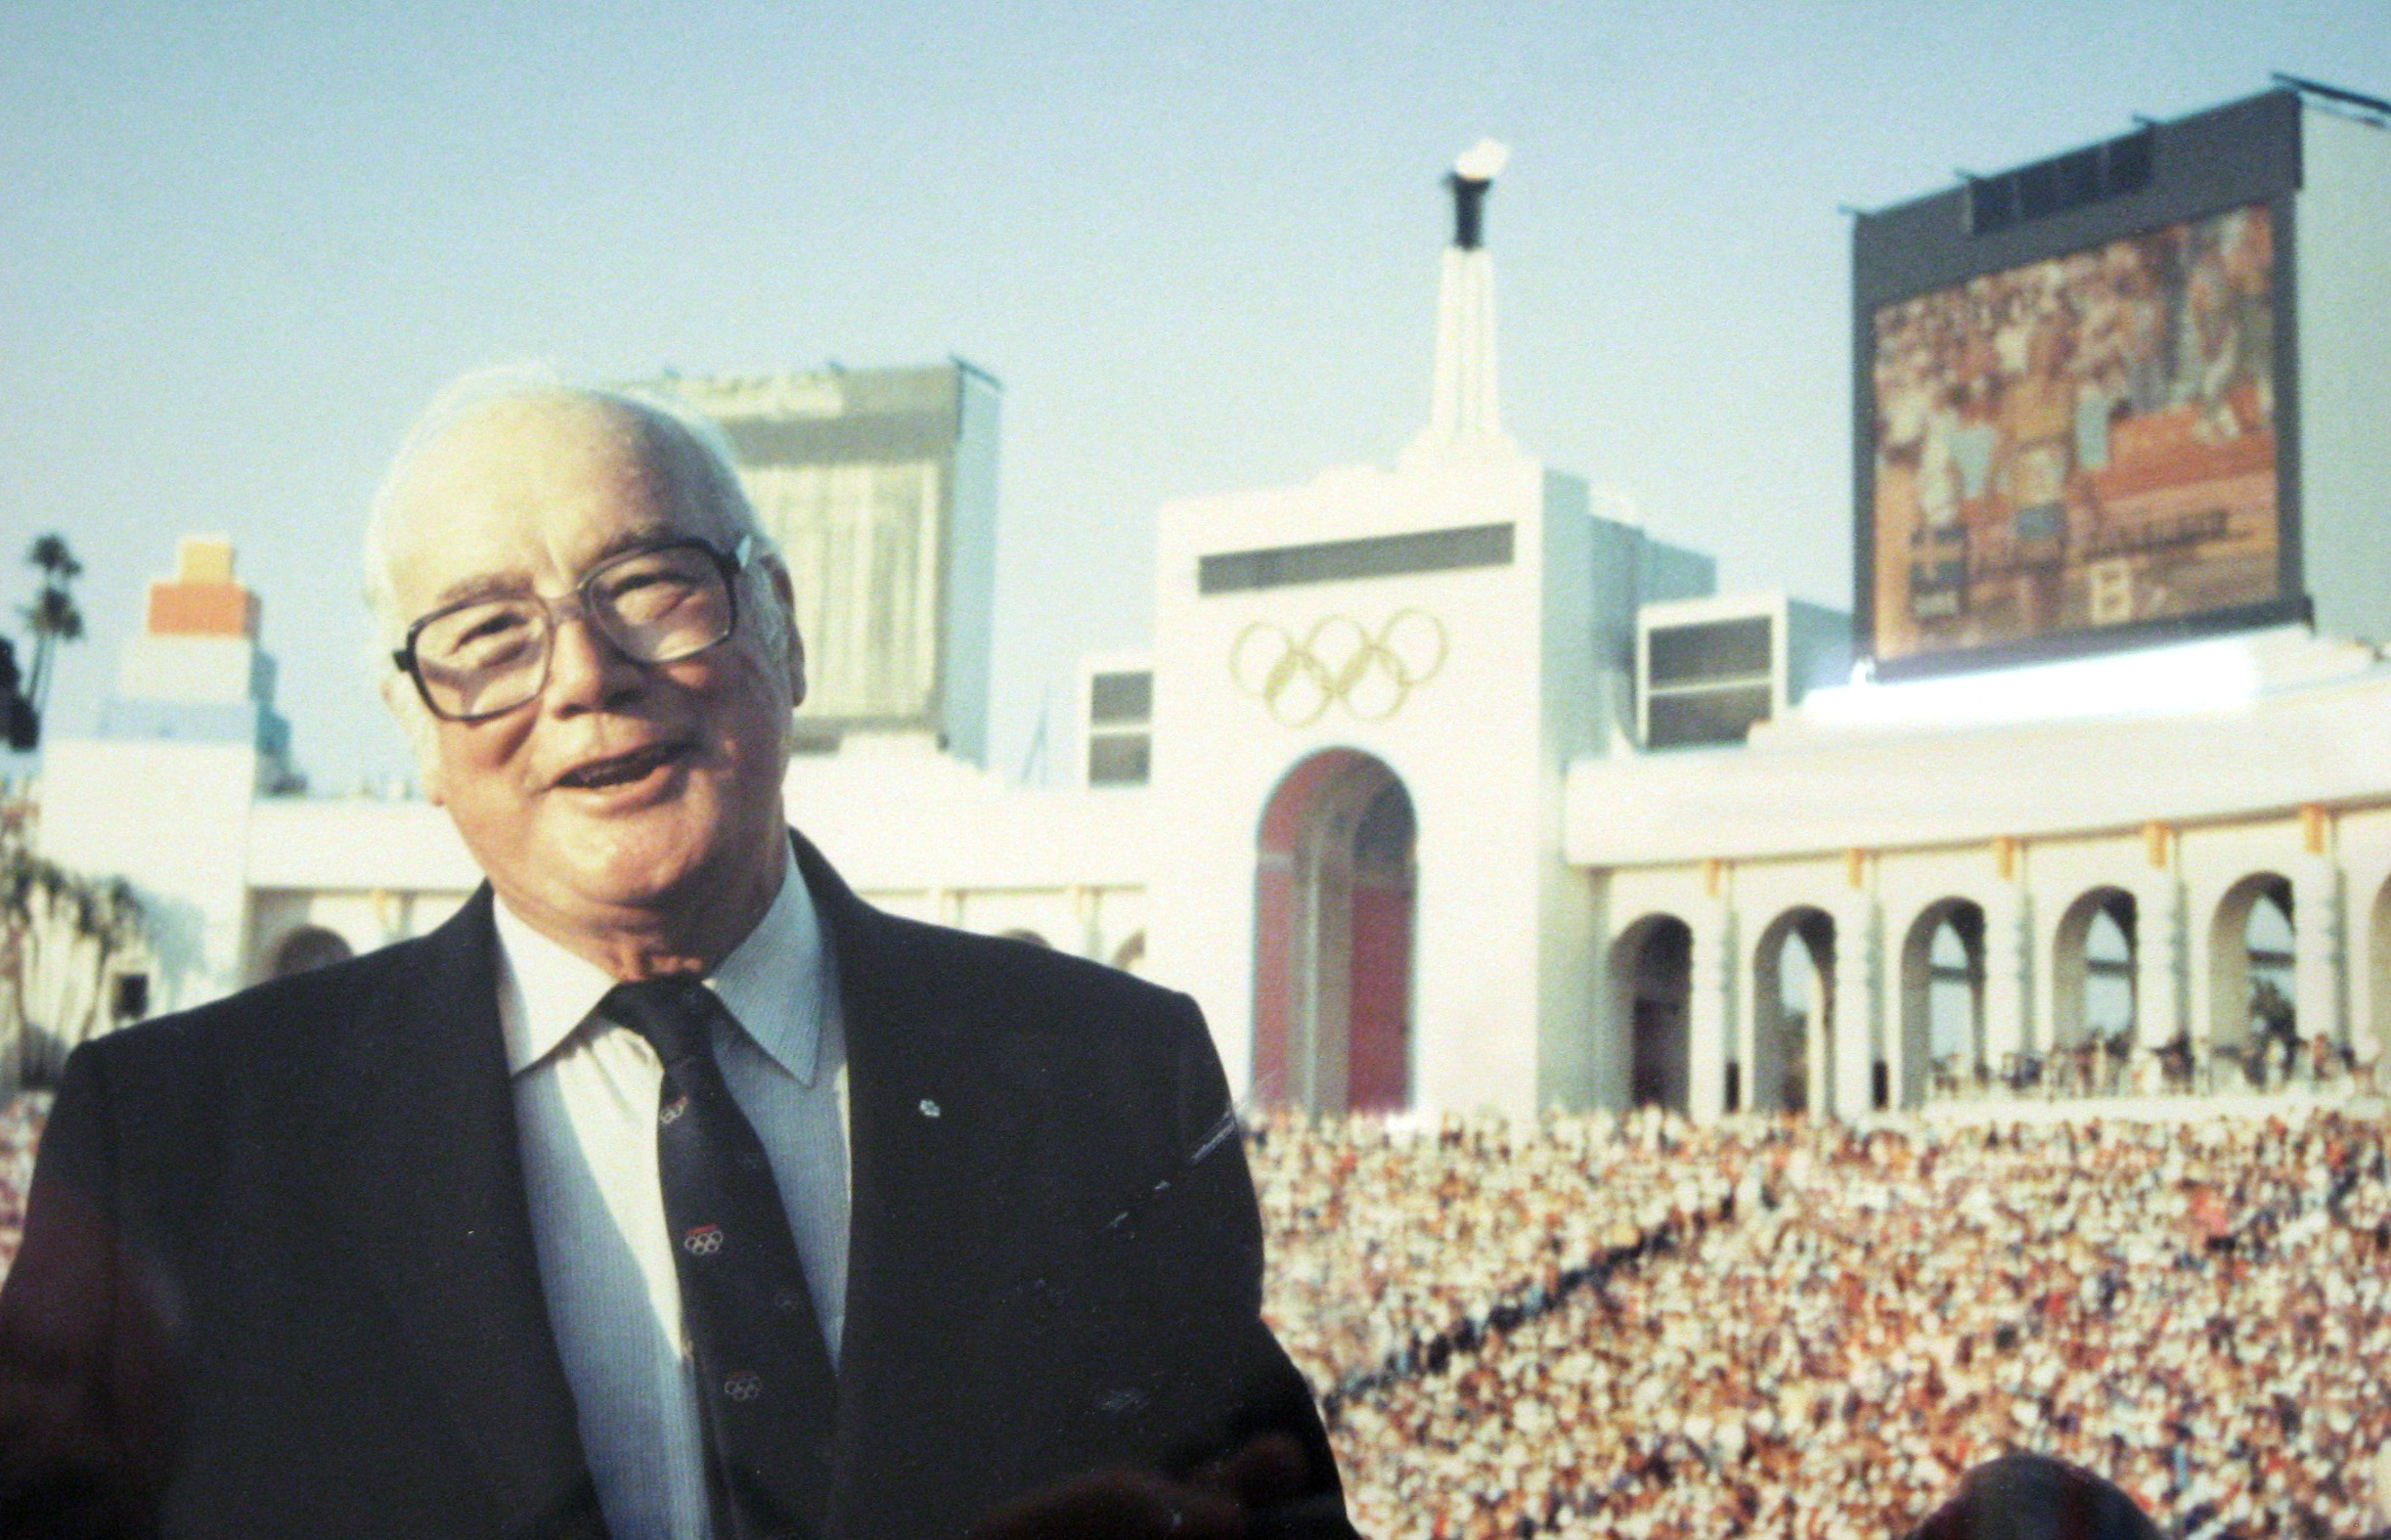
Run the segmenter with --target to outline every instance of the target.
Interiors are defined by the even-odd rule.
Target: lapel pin
[[[942,1116],[940,1106],[934,1100],[927,1098],[922,1098],[918,1104],[918,1109],[922,1117],[929,1119],[937,1119]]]

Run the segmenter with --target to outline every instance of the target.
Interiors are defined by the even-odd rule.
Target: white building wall
[[[1567,767],[1574,759],[1601,754],[1623,729],[1616,711],[1627,701],[1633,620],[1642,585],[1640,531],[1591,516],[1587,489],[1577,478],[1546,470],[1541,516],[1539,644],[1534,660],[1538,717],[1535,741],[1518,747],[1531,757],[1536,800],[1535,867],[1540,889],[1536,932],[1539,942],[1533,1045],[1536,1106],[1575,1110],[1619,1101],[1629,1072],[1616,1036],[1600,1030],[1606,1013],[1600,891],[1595,875],[1563,858]]]
[[[1723,1108],[1724,1064],[1740,1063],[1749,1106],[1759,1059],[1753,1034],[1775,1014],[1762,997],[1786,923],[1806,910],[1828,914],[1834,925],[1832,1038],[1811,1038],[1811,1104],[1849,1118],[1873,1108],[1869,1065],[1883,1061],[1894,1105],[1915,1105],[1926,1093],[1926,1067],[1913,1058],[1930,1029],[1907,967],[1912,948],[1931,940],[1920,928],[1955,900],[1976,903],[1985,913],[1983,1017],[1987,1063],[1998,1075],[2022,1055],[2048,1056],[2062,1016],[2062,922],[2068,911],[2104,888],[2131,893],[2136,904],[2135,1059],[2126,1090],[2153,1087],[2156,1051],[2190,1020],[2198,1058],[2246,1037],[2246,1013],[2214,991],[2221,959],[2244,942],[2240,925],[2222,919],[2235,894],[2273,874],[2293,882],[2297,1025],[2302,1037],[2349,1044],[2362,1067],[2378,1062],[2383,1038],[2374,1016],[2391,994],[2391,787],[2381,800],[2326,820],[2336,843],[2310,848],[2316,815],[2300,809],[2256,811],[2154,839],[2147,829],[2033,835],[2000,846],[1898,849],[1827,858],[1655,863],[1605,870],[1602,937],[1607,948],[1654,914],[1683,919],[1694,931],[1689,1015],[1694,1117],[1715,1117]],[[1631,981],[1623,966],[1611,985],[1601,1027],[1625,1053],[1631,1028],[1620,1006]]]
[[[259,801],[250,814],[243,867],[251,886],[269,890],[377,891],[469,894],[482,880],[446,812],[424,801],[363,799],[274,798]],[[438,923],[412,918],[381,940],[391,941],[421,933]]]
[[[2336,840],[2344,886],[2345,944],[2350,961],[2347,980],[2352,1040],[2362,1057],[2381,1052],[2391,1041],[2391,807],[2343,810],[2336,817]]]
[[[2133,711],[2133,696],[2111,697],[2108,716],[1868,728],[1789,722],[1752,749],[1657,754],[1580,763],[1571,769],[1567,824],[1571,856],[1601,875],[1606,946],[1650,911],[1673,912],[1695,928],[1692,1036],[1708,1062],[1694,1066],[1697,1115],[1716,1113],[1724,1063],[1732,1058],[1756,1091],[1753,1030],[1773,1013],[1761,996],[1785,918],[1805,907],[1834,918],[1836,1020],[1831,1064],[1814,1064],[1813,1104],[1848,1114],[1872,1101],[1868,1065],[1882,1060],[1896,1100],[1917,1100],[1927,1084],[1917,1056],[1925,1003],[1915,976],[1921,921],[1954,899],[1982,908],[1985,1058],[1996,1074],[2082,1028],[2084,905],[2103,888],[2134,898],[2136,1087],[2155,1083],[2158,1048],[2186,1033],[2202,1061],[2248,1036],[2242,916],[2249,894],[2272,876],[2289,882],[2293,897],[2292,987],[2300,1034],[2378,1059],[2391,1001],[2391,673],[2364,650],[2258,635],[2195,654],[2246,666],[2245,692],[2199,709]],[[1628,1026],[1612,1011],[1603,1028],[1623,1046]],[[1704,954],[1728,937],[1736,949],[1724,963]],[[2205,1072],[2224,1084],[2234,1072],[2219,1063]]]
[[[123,698],[213,704],[270,698],[270,681],[260,677],[269,672],[255,641],[245,637],[156,635],[139,632],[121,645],[117,689]]]
[[[1251,1084],[1257,844],[1262,813],[1290,770],[1327,748],[1350,748],[1384,761],[1409,792],[1417,824],[1413,1009],[1413,1100],[1430,1107],[1494,1106],[1525,1114],[1538,1105],[1537,1032],[1545,983],[1541,943],[1548,899],[1591,919],[1591,898],[1551,893],[1539,862],[1540,835],[1552,822],[1538,760],[1544,575],[1542,467],[1527,459],[1494,459],[1386,473],[1363,469],[1334,472],[1306,485],[1169,505],[1159,515],[1153,798],[1169,812],[1154,830],[1151,904],[1168,921],[1154,932],[1153,976],[1195,994],[1206,1010],[1234,1088]],[[1331,617],[1348,617],[1374,635],[1404,608],[1432,616],[1446,641],[1444,660],[1384,722],[1368,722],[1334,704],[1316,722],[1288,726],[1232,678],[1231,654],[1250,626],[1277,627],[1299,641]],[[1504,522],[1515,526],[1511,564],[1202,594],[1196,582],[1201,555]]]
[[[133,885],[150,918],[151,947],[157,966],[152,992],[153,1010],[171,1009],[214,998],[245,984],[248,907],[246,861],[249,821],[258,803],[260,756],[247,745],[62,739],[45,749],[41,793],[40,849],[47,858],[79,874],[122,876]]]

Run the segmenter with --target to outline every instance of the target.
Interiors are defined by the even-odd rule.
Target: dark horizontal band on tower
[[[1378,537],[1209,554],[1199,558],[1199,593],[1207,594],[1336,581],[1511,564],[1513,558],[1514,525],[1504,523],[1451,528]]]

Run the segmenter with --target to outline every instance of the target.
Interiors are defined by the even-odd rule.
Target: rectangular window
[[[1144,732],[1091,735],[1088,746],[1088,783],[1092,786],[1142,785],[1148,782],[1150,774],[1150,738]]]
[[[1508,523],[1452,528],[1398,535],[1210,554],[1199,558],[1198,592],[1207,594],[1364,578],[1506,565],[1513,560],[1514,526]]]
[[[1769,678],[1771,671],[1771,621],[1766,615],[1692,625],[1655,628],[1648,635],[1648,682],[1654,686]]]
[[[1655,749],[1744,742],[1751,726],[1769,719],[1773,702],[1773,687],[1764,682],[1758,685],[1655,694],[1648,702],[1647,747]]]
[[[1090,680],[1090,722],[1097,725],[1139,725],[1150,721],[1152,706],[1152,676],[1149,671],[1094,674]]]

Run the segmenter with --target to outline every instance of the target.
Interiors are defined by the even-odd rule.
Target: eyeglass
[[[553,599],[534,594],[465,600],[417,619],[392,656],[395,666],[412,677],[428,710],[444,720],[470,723],[509,712],[536,698],[547,685],[555,628],[577,613],[625,657],[643,664],[668,664],[693,656],[729,639],[736,627],[735,578],[754,561],[760,545],[751,533],[729,555],[694,538],[632,550],[600,562],[584,574],[571,594]]]

